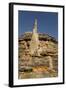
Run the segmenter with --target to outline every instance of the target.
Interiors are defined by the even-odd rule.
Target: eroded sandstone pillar
[[[37,28],[37,19],[35,19],[34,27],[33,30],[32,37],[30,43],[30,51],[31,55],[35,54],[35,52],[38,52],[39,41],[38,37]]]

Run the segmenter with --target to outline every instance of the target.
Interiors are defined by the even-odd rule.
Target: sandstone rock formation
[[[30,78],[37,78],[52,77],[57,77],[58,75],[58,42],[52,37],[46,34],[38,33],[37,30],[37,19],[35,19],[35,23],[34,25],[33,32],[26,32],[19,38],[19,42],[18,55],[19,53],[18,57],[19,55],[18,60],[18,77],[19,79]]]

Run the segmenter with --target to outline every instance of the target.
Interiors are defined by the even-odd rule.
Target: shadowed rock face
[[[58,75],[58,42],[55,40],[56,39],[46,34],[43,34],[39,33],[38,36],[40,46],[41,50],[40,51],[38,47],[38,52],[40,52],[40,53],[39,57],[37,52],[34,52],[33,56],[32,54],[31,56],[30,49],[30,44],[32,36],[32,32],[27,33],[29,32],[26,33],[24,34],[19,38],[19,43],[18,52],[19,56],[18,54],[19,58],[18,59],[18,65],[19,63],[18,67],[19,71],[18,72],[18,77],[19,79],[30,78],[37,78],[52,77],[57,77]]]
[[[50,36],[47,34],[39,33],[39,40],[50,41],[57,43],[58,43],[55,38]],[[30,41],[32,36],[32,32],[26,32],[26,33],[22,35],[19,37],[19,42],[20,40],[24,40],[28,41],[29,40]]]

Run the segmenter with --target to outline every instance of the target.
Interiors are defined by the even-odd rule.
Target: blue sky
[[[23,34],[24,32],[28,32],[28,31],[32,32],[35,19],[36,18],[37,18],[38,26],[38,33],[44,33],[49,35],[53,37],[55,37],[56,40],[58,40],[58,13],[50,12],[42,12],[28,11],[19,11],[18,14],[18,30],[19,36]]]

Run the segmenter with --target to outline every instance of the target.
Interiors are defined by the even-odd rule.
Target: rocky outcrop
[[[19,54],[18,62],[19,66],[18,64],[19,70],[19,79],[22,78],[35,78],[39,77],[37,78],[44,77],[56,77],[58,74],[58,42],[55,40],[56,39],[46,34],[40,34],[40,33],[38,34],[39,44],[40,48],[38,48],[38,52],[41,54],[39,56],[37,52],[33,52],[35,53],[32,55],[31,56],[30,49],[30,45],[32,34],[30,31],[28,34],[28,32],[24,34],[19,38],[19,46],[18,53],[19,51],[18,55]],[[28,72],[29,70],[29,74]]]

